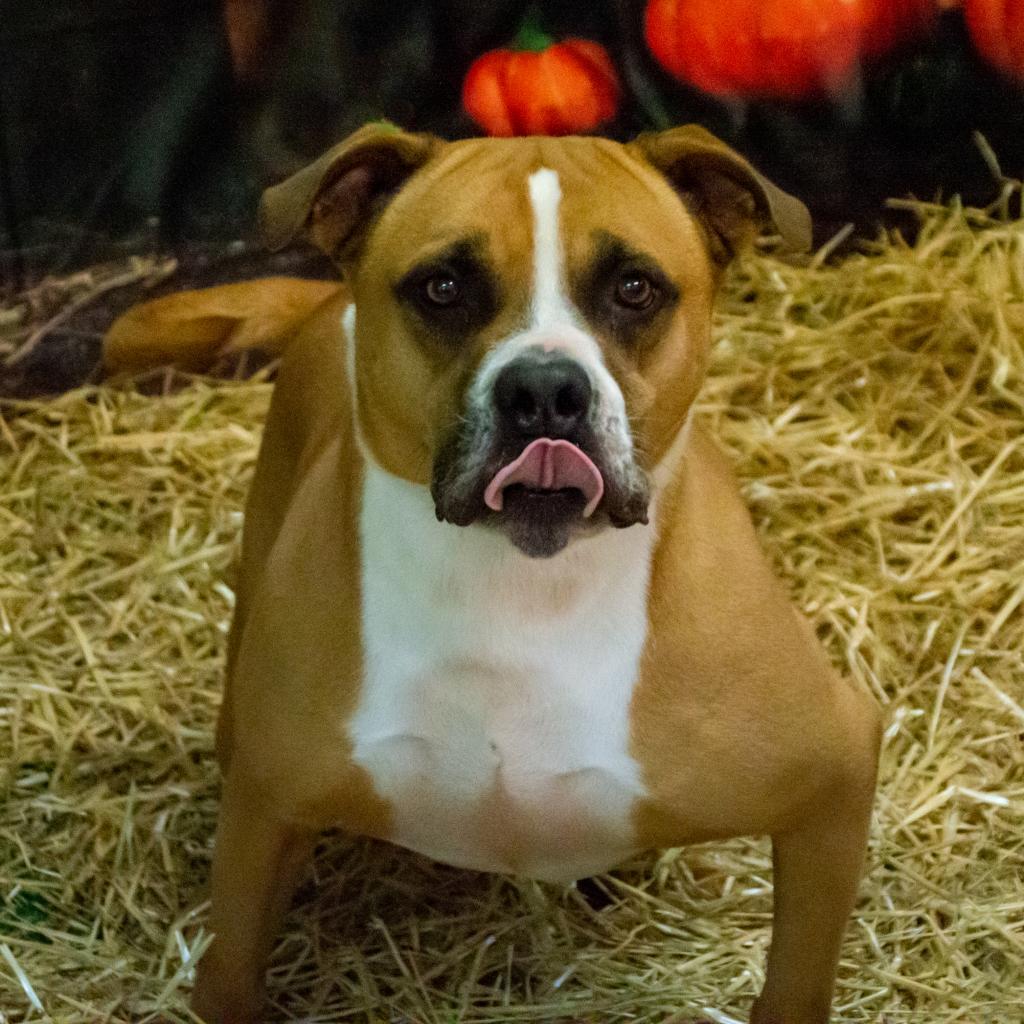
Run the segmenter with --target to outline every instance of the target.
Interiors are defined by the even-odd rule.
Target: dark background
[[[473,57],[512,38],[528,3],[485,0],[267,0],[270,27],[255,65],[242,72],[232,62],[222,0],[0,0],[0,291],[26,285],[45,273],[61,273],[121,253],[250,238],[254,203],[260,191],[368,119],[387,117],[404,126],[456,137],[477,133],[460,106],[461,81]],[[738,147],[783,185],[810,203],[822,238],[852,219],[863,232],[874,231],[888,196],[962,194],[971,202],[987,202],[999,186],[973,137],[982,132],[1009,175],[1024,175],[1024,89],[989,69],[974,53],[958,11],[944,14],[934,35],[867,67],[850,95],[835,103],[720,103],[676,82],[657,67],[641,39],[643,0],[547,1],[538,6],[551,34],[587,36],[607,45],[626,89],[619,118],[604,130],[622,139],[663,122],[700,121]]]

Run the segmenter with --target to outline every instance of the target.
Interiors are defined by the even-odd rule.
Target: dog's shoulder
[[[264,436],[264,448],[281,445],[297,456],[317,442],[342,419],[351,419],[350,390],[345,352],[345,339],[341,321],[350,300],[346,289],[317,308],[297,333],[283,354]]]
[[[234,648],[273,547],[306,480],[332,443],[356,450],[341,318],[350,301],[345,290],[318,307],[301,327],[284,351],[247,503],[233,636],[229,649],[229,673]]]
[[[313,465],[327,443],[338,440],[343,444],[353,444],[351,393],[348,381],[342,316],[350,301],[345,289],[317,308],[299,330],[284,352],[267,420],[246,513],[246,548],[265,555],[307,470]]]

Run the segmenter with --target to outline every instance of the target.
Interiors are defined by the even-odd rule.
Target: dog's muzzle
[[[503,530],[521,551],[535,557],[549,557],[566,547],[573,535],[608,525],[623,527],[646,522],[650,488],[645,473],[635,464],[625,425],[609,419],[585,367],[563,354],[534,351],[520,355],[503,367],[481,399],[470,399],[464,417],[442,447],[435,461],[432,489],[438,519],[460,525],[483,521]]]

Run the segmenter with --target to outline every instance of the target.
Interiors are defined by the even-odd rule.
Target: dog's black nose
[[[592,390],[588,374],[580,364],[569,358],[540,359],[532,358],[518,358],[499,372],[494,387],[494,399],[500,422],[508,429],[526,437],[570,438],[585,422],[590,410]]]

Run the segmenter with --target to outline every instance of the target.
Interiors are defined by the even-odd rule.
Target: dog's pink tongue
[[[582,515],[589,517],[596,508],[604,492],[604,485],[602,475],[590,458],[574,444],[564,439],[541,438],[534,441],[512,462],[502,468],[489,483],[484,494],[485,502],[491,510],[500,511],[503,507],[504,489],[516,483],[535,490],[579,489],[587,501]]]

